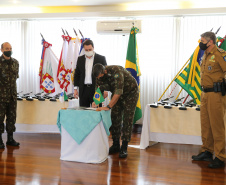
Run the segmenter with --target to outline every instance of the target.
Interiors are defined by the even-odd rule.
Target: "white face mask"
[[[94,55],[94,51],[85,51],[85,55],[88,57],[90,57]]]

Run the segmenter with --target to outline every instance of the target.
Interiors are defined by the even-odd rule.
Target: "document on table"
[[[96,111],[97,108],[87,107],[68,107],[67,109],[81,110],[92,110]]]
[[[95,112],[97,108],[88,107],[84,109],[88,110],[95,110]]]

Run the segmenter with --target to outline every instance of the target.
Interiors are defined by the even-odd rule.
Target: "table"
[[[56,125],[58,112],[63,106],[63,104],[58,100],[55,102],[49,100],[41,101],[35,99],[32,101],[23,100],[21,101],[17,101],[17,109],[16,128],[16,132],[56,132],[60,133]],[[65,106],[68,107],[70,101],[70,104],[75,105],[79,103],[78,100],[69,100],[69,102],[65,102]]]
[[[88,163],[100,163],[106,160],[108,156],[109,146],[108,141],[108,137],[110,134],[109,129],[111,125],[110,111],[103,111],[99,112],[90,110],[71,110],[60,110],[58,114],[57,123],[59,129],[61,133],[61,160],[81,162]]]
[[[150,141],[169,143],[188,144],[202,145],[201,136],[200,112],[193,108],[187,107],[187,110],[181,110],[177,107],[173,107],[170,109],[165,109],[164,106],[158,106],[158,108],[153,108],[148,104],[145,109],[143,124],[142,129],[140,145],[140,149],[144,149],[150,145]],[[226,114],[225,116],[225,124],[226,122]]]
[[[36,99],[32,100],[34,101],[21,100],[23,101],[17,101],[17,111],[16,128],[16,132],[32,132],[30,133],[37,132],[59,133],[59,129],[56,125],[58,112],[64,105],[58,100],[55,102],[47,99],[44,101],[40,101]],[[65,102],[65,107],[78,107],[79,105],[79,101],[78,99],[74,99],[72,100],[67,101],[69,102]],[[103,103],[103,106],[105,106],[109,103],[109,99],[107,97]]]

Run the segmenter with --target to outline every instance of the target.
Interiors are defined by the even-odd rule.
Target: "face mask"
[[[94,52],[92,51],[85,51],[85,55],[88,57],[89,57],[93,56]]]
[[[12,51],[4,51],[3,54],[8,57],[11,57],[12,53]]]
[[[204,44],[201,42],[200,41],[199,46],[201,50],[205,50],[210,46],[207,46],[208,41],[206,44]]]

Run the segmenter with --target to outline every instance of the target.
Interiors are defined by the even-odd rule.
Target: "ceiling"
[[[138,2],[137,0],[8,0],[6,1],[0,1],[0,6],[89,6],[106,5],[117,4],[133,2]],[[140,2],[147,2],[154,1],[156,0],[141,0]]]
[[[60,17],[135,17],[139,16],[162,15],[170,15],[174,16],[183,15],[189,15],[212,14],[225,14],[226,10],[226,0],[160,0],[0,0],[0,19],[12,18],[13,19],[33,18]]]
[[[94,6],[107,5],[126,4],[137,3],[135,4],[144,3],[154,5],[162,6],[163,4],[171,7],[173,5],[179,4],[180,7],[183,8],[187,6],[189,8],[200,8],[208,6],[209,7],[221,7],[225,5],[226,4],[225,0],[174,0],[1,0],[0,2],[0,6]]]

